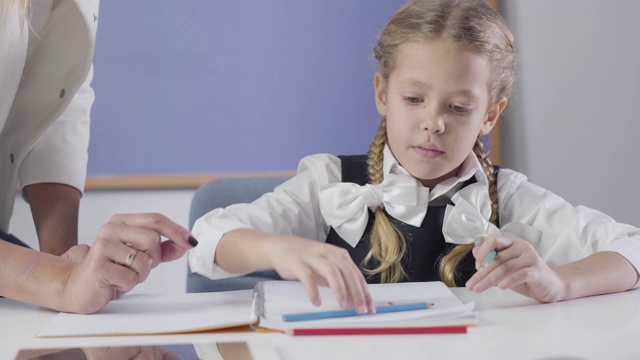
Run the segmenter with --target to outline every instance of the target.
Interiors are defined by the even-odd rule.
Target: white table
[[[179,335],[40,339],[33,336],[57,313],[6,299],[0,299],[0,360],[13,359],[19,348],[77,347],[113,345],[159,344],[190,342],[249,341],[250,345],[272,345],[282,359],[488,359],[572,360],[587,359],[640,359],[640,289],[623,293],[599,296],[551,304],[540,304],[512,292],[494,288],[482,294],[474,294],[461,287],[453,290],[463,302],[475,301],[480,325],[466,334],[362,336],[291,337],[279,334],[240,332]]]

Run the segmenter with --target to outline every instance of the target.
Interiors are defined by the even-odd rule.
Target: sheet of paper
[[[433,307],[426,309],[391,313],[297,322],[293,323],[283,321],[281,315],[295,313],[341,309],[331,289],[323,287],[319,288],[322,304],[318,308],[312,305],[302,285],[297,282],[269,281],[261,284],[264,299],[263,312],[260,322],[260,326],[274,329],[310,328],[346,326],[370,326],[405,325],[420,326],[469,323],[474,323],[473,304],[463,304],[443,282],[404,283],[390,284],[371,284],[369,288],[375,305],[421,302],[434,303]],[[462,321],[453,319],[458,317],[464,317]],[[432,318],[440,318],[437,320],[429,320]]]
[[[144,334],[175,333],[210,330],[245,325],[253,323],[251,308],[253,290],[236,291],[209,293],[165,294],[125,294],[120,298],[109,303],[98,313],[87,315],[60,313],[37,335],[41,337]]]

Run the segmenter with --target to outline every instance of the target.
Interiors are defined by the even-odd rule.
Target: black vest
[[[438,271],[439,259],[457,245],[445,242],[442,229],[446,205],[442,206],[429,206],[427,213],[420,227],[415,227],[400,221],[388,215],[389,219],[404,236],[407,246],[407,251],[401,262],[408,278],[401,280],[405,282],[441,281]],[[355,248],[342,239],[332,227],[329,231],[326,242],[346,249],[355,263],[362,269],[375,269],[379,264],[375,259],[366,264],[362,263],[370,248],[370,235],[375,217],[373,212],[369,210],[368,223],[362,238]],[[351,182],[362,186],[369,183],[367,171],[367,155],[355,155],[353,156],[339,156],[342,164],[342,182]],[[456,285],[461,286],[475,273],[475,260],[470,252],[457,267]],[[380,283],[380,275],[369,276],[363,272],[368,283]],[[463,184],[463,188],[477,181],[473,177]]]

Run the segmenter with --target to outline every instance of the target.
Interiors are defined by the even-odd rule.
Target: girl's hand
[[[339,303],[342,308],[354,308],[359,313],[374,313],[375,309],[365,279],[357,265],[355,264],[346,250],[336,246],[298,237],[277,237],[269,240],[269,256],[274,268],[283,279],[297,279],[301,281],[313,305],[319,306],[321,302],[318,291],[318,285],[331,287]]]
[[[92,313],[98,311],[110,301],[117,298],[145,280],[152,269],[160,263],[177,259],[194,246],[189,243],[197,244],[187,230],[160,214],[129,214],[125,215],[114,215],[101,229],[91,248],[85,245],[75,246],[62,256],[70,262],[70,269],[67,275],[65,293],[68,311],[80,313]],[[167,241],[161,242],[161,236],[167,237]]]
[[[491,235],[486,238],[482,245],[475,247],[472,251],[475,258],[477,271],[466,284],[467,288],[477,292],[481,292],[493,286],[497,286],[502,289],[510,289],[543,303],[557,302],[564,299],[565,285],[557,273],[544,262],[529,242],[516,238],[498,235]],[[484,260],[492,249],[497,250],[498,254],[490,264],[485,264]]]

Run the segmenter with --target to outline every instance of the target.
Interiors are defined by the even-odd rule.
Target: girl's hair
[[[29,12],[31,3],[31,0],[5,0],[3,8],[1,9],[0,18],[2,25],[0,27],[0,31],[4,31],[4,25],[10,12],[16,5],[20,21],[20,27],[22,28]]]
[[[447,40],[463,49],[472,51],[485,56],[490,66],[491,76],[489,94],[491,103],[510,96],[516,73],[516,54],[513,36],[504,20],[482,0],[410,0],[398,10],[384,28],[374,49],[374,55],[379,64],[379,72],[386,83],[394,70],[399,46],[406,43],[437,39]],[[379,261],[380,265],[376,268],[368,271],[369,275],[380,274],[382,282],[397,282],[406,277],[401,261],[406,251],[406,243],[400,231],[394,227],[384,212],[380,208],[375,211],[375,221],[371,236],[371,249],[364,261],[365,264],[373,258]],[[382,169],[383,155],[382,150],[387,141],[386,119],[382,119],[378,130],[368,152],[368,171],[371,184],[381,183],[383,179]],[[473,149],[489,181],[489,190],[492,212],[489,221],[496,223],[498,216],[498,205],[496,179],[493,166],[479,137]],[[439,269],[441,279],[449,286],[456,286],[456,269],[461,261],[473,247],[473,244],[456,246],[440,260]]]

